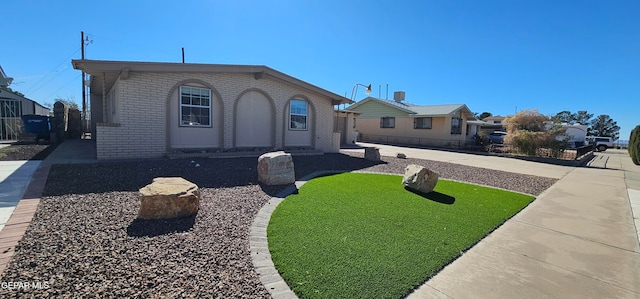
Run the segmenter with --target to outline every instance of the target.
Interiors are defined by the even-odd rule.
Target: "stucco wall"
[[[395,103],[388,104],[369,99],[364,102],[361,102],[347,109],[360,113],[356,120],[356,128],[363,137],[361,140],[418,144],[438,145],[449,146],[458,146],[467,140],[467,131],[466,120],[460,109],[450,112],[444,112],[436,110],[432,115],[438,115],[431,117],[431,128],[427,129],[414,129],[414,122],[417,118],[429,116],[420,116],[419,112],[425,110],[424,109],[412,108],[419,111],[412,115],[408,109],[412,106],[405,106]],[[392,128],[381,128],[380,122],[383,117],[395,117],[395,126]],[[461,134],[452,134],[452,118],[461,118],[460,128]]]
[[[285,106],[282,112],[282,117],[285,121],[286,128],[284,130],[284,147],[313,147],[314,145],[315,129],[317,125],[315,121],[315,110],[313,102],[307,106],[307,130],[293,130],[289,129],[289,109],[290,101],[288,101]],[[307,100],[305,96],[299,95],[294,98],[297,100]],[[331,142],[333,145],[333,135],[331,135]],[[333,128],[331,127],[329,132],[332,133]]]
[[[168,110],[168,123],[161,122],[159,125],[165,125],[168,131],[168,149],[175,149],[212,148],[221,148],[223,144],[223,130],[224,126],[223,121],[223,105],[222,101],[217,94],[211,92],[211,126],[205,127],[196,127],[180,126],[181,115],[179,110],[180,104],[179,94],[180,90],[179,86],[176,88],[172,89],[168,104],[171,109]],[[211,88],[209,86],[192,82],[183,82],[182,86],[189,86],[205,88]]]
[[[119,79],[117,84],[116,111],[117,126],[107,127],[103,126],[97,133],[99,158],[115,158],[160,157],[172,149],[171,142],[174,127],[178,128],[178,123],[172,119],[171,112],[177,115],[179,107],[176,91],[181,84],[202,84],[212,89],[212,96],[219,99],[219,106],[213,108],[221,112],[219,119],[212,119],[212,123],[221,126],[220,148],[233,148],[236,125],[234,119],[236,104],[242,94],[248,90],[259,90],[273,100],[275,111],[275,144],[278,149],[285,146],[285,136],[288,132],[288,114],[287,107],[289,99],[300,98],[308,100],[315,113],[310,128],[306,133],[313,138],[312,143],[315,148],[327,152],[335,152],[339,150],[333,144],[333,108],[330,100],[293,85],[269,78],[257,79],[251,74],[232,73],[227,74],[195,73],[144,73],[130,72],[127,80]],[[116,148],[118,153],[105,152]],[[202,128],[185,128],[189,130],[202,130]],[[191,134],[184,132],[180,132],[176,134]],[[171,101],[174,96],[176,101]]]
[[[275,121],[276,117],[274,109],[274,102],[268,96],[257,90],[249,90],[241,95],[236,103],[234,120],[235,124],[235,139],[234,141],[235,147],[275,147],[275,130],[276,132]]]
[[[408,117],[401,118],[397,117],[395,119],[395,128],[380,128],[380,118],[356,118],[356,128],[362,135],[370,134],[374,135],[395,136],[399,136],[413,138],[426,138],[446,140],[465,140],[466,128],[466,121],[463,119],[462,134],[451,134],[451,118],[437,117],[432,117],[432,125],[431,129],[414,129],[414,118]]]

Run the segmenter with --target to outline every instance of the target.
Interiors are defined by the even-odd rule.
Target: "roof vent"
[[[394,91],[394,101],[399,102],[404,101],[405,99],[405,92],[403,91]]]

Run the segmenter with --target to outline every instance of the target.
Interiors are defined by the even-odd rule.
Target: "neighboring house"
[[[468,128],[468,135],[472,136],[484,134],[487,134],[495,130],[499,130],[503,127],[497,126],[491,123],[486,122],[481,120],[470,120],[467,122]]]
[[[90,74],[90,100],[93,137],[97,142],[97,159],[159,157],[178,151],[250,149],[255,148],[282,149],[297,148],[312,149],[324,152],[338,152],[340,144],[340,133],[334,131],[336,115],[333,106],[353,102],[348,99],[265,66],[111,61],[72,60],[74,68]]]
[[[404,103],[404,92],[399,98],[394,95],[396,99],[392,101],[368,97],[349,107],[345,110],[361,113],[355,120],[355,128],[361,135],[359,140],[366,141],[424,145],[431,146],[462,147],[467,143],[471,142],[472,138],[467,122],[478,120],[465,104],[437,105],[423,106]]]
[[[506,117],[498,116],[492,116],[482,119],[482,121],[492,124],[499,125],[503,125],[503,121],[504,121]]]
[[[480,125],[479,129],[479,133],[489,134],[495,131],[506,131],[506,126],[504,123],[504,119],[505,121],[506,117],[498,116],[490,116],[492,117],[487,117],[481,120],[485,123]]]
[[[49,115],[49,108],[43,106],[38,103],[19,94],[11,91],[5,88],[12,82],[12,78],[8,78],[0,66],[0,140],[17,140],[22,130],[23,126],[21,118],[22,115]]]

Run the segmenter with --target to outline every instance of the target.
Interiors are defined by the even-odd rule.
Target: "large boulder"
[[[406,188],[423,193],[428,193],[433,191],[437,183],[439,175],[436,173],[422,166],[411,164],[406,167],[402,183]]]
[[[198,186],[180,177],[159,177],[153,179],[152,183],[144,187],[139,190],[140,194],[141,206],[138,215],[138,219],[156,219],[175,218],[192,216],[197,214],[199,208],[200,194]]]
[[[265,153],[258,158],[258,180],[267,185],[283,185],[295,183],[295,175],[294,166],[291,154],[281,151],[275,152]]]
[[[377,162],[381,161],[379,150],[380,149],[372,147],[369,147],[365,148],[365,156],[364,156],[366,160]]]

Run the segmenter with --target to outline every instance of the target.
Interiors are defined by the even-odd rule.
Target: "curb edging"
[[[253,221],[250,229],[249,240],[252,262],[260,280],[270,294],[275,299],[291,299],[298,298],[296,294],[291,290],[277,270],[272,260],[268,246],[267,229],[271,215],[278,205],[289,195],[295,192],[308,181],[316,177],[329,174],[337,174],[349,171],[316,171],[302,178],[274,196],[260,209]]]

